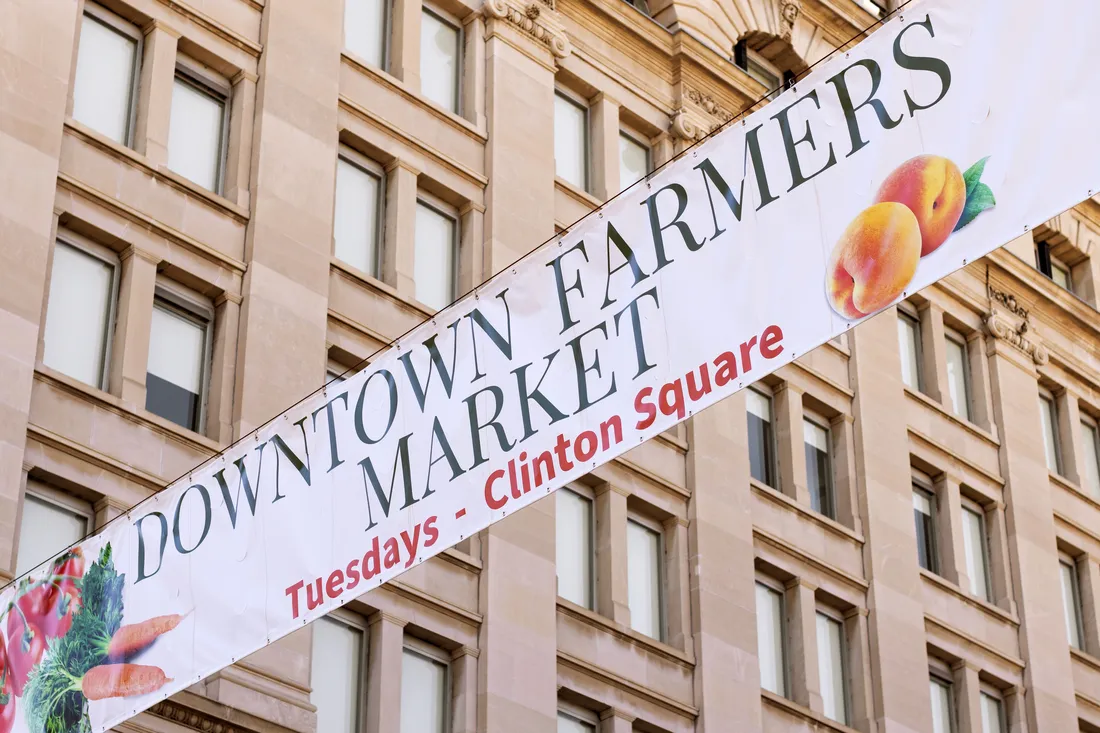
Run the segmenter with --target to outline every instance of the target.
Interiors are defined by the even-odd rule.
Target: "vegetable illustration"
[[[14,724],[16,709],[16,698],[13,687],[12,674],[8,666],[6,655],[2,646],[0,646],[0,733],[10,733]]]
[[[155,617],[139,623],[121,626],[109,641],[106,652],[108,661],[113,662],[125,661],[132,658],[146,649],[161,635],[176,628],[184,616],[176,614]]]
[[[8,665],[11,672],[13,690],[17,696],[22,694],[32,668],[39,663],[46,648],[46,639],[44,634],[31,618],[37,621],[37,617],[28,617],[24,615],[14,614],[8,618],[16,618],[15,624],[9,624],[9,633],[7,640]]]
[[[84,696],[89,700],[98,700],[114,697],[126,697],[154,692],[171,681],[159,667],[133,664],[107,664],[94,667],[87,672],[79,683]]]

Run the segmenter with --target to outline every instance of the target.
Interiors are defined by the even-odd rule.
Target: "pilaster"
[[[605,201],[618,193],[621,187],[620,179],[618,142],[619,134],[619,103],[604,93],[600,93],[590,105],[591,122],[590,126],[592,137],[591,152],[592,158],[591,167],[593,178],[593,189],[595,197]]]
[[[145,407],[147,371],[152,314],[159,257],[132,246],[120,255],[121,267],[116,326],[114,330],[108,383],[110,392],[140,411]]]
[[[778,489],[797,500],[801,504],[808,507],[812,504],[807,486],[802,403],[803,391],[785,382],[775,389],[775,427],[779,477]]]
[[[139,85],[138,103],[134,136],[134,149],[145,156],[153,167],[167,163],[171,109],[176,63],[179,32],[159,20],[153,20],[144,29],[145,35]]]
[[[792,697],[794,701],[819,713],[823,712],[823,700],[821,692],[816,624],[816,587],[800,578],[792,582],[787,591],[787,623],[790,647],[788,663]]]
[[[367,697],[365,721],[365,733],[401,733],[400,717],[402,669],[405,621],[383,612],[377,612],[368,619],[368,660],[366,680]]]
[[[596,609],[599,613],[629,628],[630,624],[630,615],[628,591],[627,540],[627,493],[623,490],[607,484],[597,490],[595,506],[596,522],[596,567],[597,586]]]
[[[415,299],[415,237],[419,170],[407,162],[397,158],[387,167],[385,179],[387,203],[384,214],[384,247],[382,257],[382,275],[385,282],[395,287],[400,296]]]

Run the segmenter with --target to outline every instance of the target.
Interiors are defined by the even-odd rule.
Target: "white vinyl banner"
[[[907,7],[852,51],[835,55],[764,108],[699,145],[410,333],[359,373],[318,393],[4,591],[0,732],[102,731],[381,584],[723,398],[1073,205],[1100,189],[1100,137],[1092,127],[1100,109],[1100,3],[1095,0],[926,0]]]

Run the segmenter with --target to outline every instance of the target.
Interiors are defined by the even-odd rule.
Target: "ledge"
[[[640,633],[603,615],[557,596],[556,603],[559,612],[579,620],[587,625],[595,627],[633,645],[641,647],[647,652],[663,658],[667,661],[690,671],[696,666],[694,656],[668,644],[657,640]]]
[[[1022,673],[1026,665],[1022,659],[1008,654],[977,638],[952,626],[946,622],[925,612],[924,617],[925,624],[938,628],[944,632],[978,648],[995,658],[1013,667]]]
[[[828,531],[861,547],[865,544],[865,539],[861,534],[802,505],[791,497],[750,477],[750,487],[753,492],[774,503],[794,510],[802,517],[818,525]]]
[[[158,0],[161,4],[171,9],[241,50],[258,59],[263,51],[263,47],[216,21],[207,15],[178,0]],[[255,8],[258,3],[253,0],[244,1]],[[262,11],[263,7],[260,3],[258,8]]]
[[[1003,487],[1006,483],[1005,479],[966,458],[959,455],[934,439],[915,429],[911,426],[907,426],[907,432],[911,436],[946,456],[985,478],[990,482],[997,486]]]
[[[346,278],[359,285],[390,300],[396,304],[410,311],[415,316],[421,319],[418,323],[431,318],[438,312],[414,299],[399,294],[394,287],[363,272],[339,260],[334,256],[330,256],[330,268]],[[396,337],[386,339],[387,344],[393,341]]]
[[[136,468],[100,452],[87,447],[33,423],[27,423],[27,434],[29,438],[45,447],[63,452],[84,462],[114,474],[146,488],[153,492],[159,491],[165,487],[165,482],[158,477]]]
[[[842,733],[858,733],[858,731],[828,718],[822,714],[768,690],[761,688],[761,696],[762,702],[782,709],[789,714],[811,720],[821,728]]]
[[[688,501],[692,495],[690,490],[658,475],[626,458],[624,454],[613,459],[609,463],[616,464],[637,474],[652,483]]]
[[[589,213],[601,207],[603,203],[593,195],[579,188],[559,177],[555,177],[555,188],[590,209]],[[572,222],[566,227],[568,228],[573,226],[578,222]]]
[[[942,405],[923,393],[913,390],[907,386],[903,386],[906,396],[924,405],[959,427],[969,432],[983,441],[996,448],[1000,448],[1000,440],[990,432],[971,422],[963,419],[953,414]]]
[[[1070,655],[1072,659],[1088,667],[1095,672],[1100,673],[1100,659],[1092,655],[1085,651],[1069,646]]]
[[[817,370],[799,361],[800,357],[793,360],[786,366],[795,368],[801,371],[814,380],[818,381],[828,389],[838,393],[849,401],[853,400],[855,396],[854,391],[847,387],[833,380]],[[803,354],[804,357],[816,349],[810,351]],[[829,341],[825,343],[833,343]]]
[[[470,611],[408,584],[398,579],[393,579],[379,587],[383,589],[388,589],[389,592],[421,604],[463,623],[477,627],[482,624],[483,618],[481,614]]]
[[[699,710],[693,706],[678,701],[652,689],[626,679],[574,656],[558,650],[557,655],[558,663],[565,667],[571,668],[594,679],[639,697],[651,703],[683,717],[693,720],[698,716]]]
[[[1100,500],[1092,496],[1077,484],[1058,474],[1052,472],[1048,472],[1049,479],[1053,485],[1058,486],[1072,495],[1076,498],[1085,502],[1092,508],[1100,511]],[[1091,536],[1100,538],[1100,535],[1091,530],[1082,527],[1083,531]],[[1069,520],[1071,523],[1076,524],[1073,520]]]
[[[968,594],[955,584],[944,578],[921,567],[920,572],[923,579],[965,603],[979,609],[989,615],[996,617],[1007,624],[1016,628],[1020,627],[1020,621],[1015,615],[995,605],[975,596]]]
[[[785,553],[849,586],[865,592],[869,589],[869,583],[865,580],[842,569],[824,561],[779,537],[761,529],[754,525],[753,530],[754,539],[770,545],[779,551]]]

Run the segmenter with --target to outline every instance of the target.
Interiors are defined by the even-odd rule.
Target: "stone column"
[[[1081,444],[1081,419],[1079,403],[1080,396],[1077,392],[1066,389],[1056,399],[1056,406],[1060,456],[1063,475],[1087,493],[1089,489],[1086,485],[1085,453]]]
[[[811,501],[807,486],[803,424],[802,390],[785,382],[775,390],[774,411],[778,472],[778,486],[775,487],[807,507],[811,506]]]
[[[1094,655],[1100,651],[1100,565],[1086,554],[1077,560],[1077,569],[1079,580],[1081,603],[1082,622],[1084,634],[1084,644],[1085,650]]]
[[[950,411],[951,407],[947,375],[945,339],[946,335],[943,320],[943,308],[933,303],[929,303],[920,309],[921,357],[922,391]]]
[[[486,125],[485,62],[484,19],[480,11],[469,14],[463,21],[463,32],[464,44],[462,90],[461,95],[463,116],[471,122],[480,130],[484,130]]]
[[[158,258],[131,245],[121,256],[121,272],[116,322],[113,337],[108,384],[110,392],[138,410],[144,410],[151,323],[156,281]]]
[[[996,435],[996,429],[993,415],[988,362],[985,356],[985,337],[981,331],[974,331],[967,336],[967,356],[971,382],[971,418],[973,423],[986,430]]]
[[[254,74],[242,70],[231,79],[232,91],[230,109],[227,166],[224,187],[225,197],[243,207],[250,208],[249,181],[251,167],[253,135],[258,77]]]
[[[864,564],[868,584],[868,612],[869,659],[875,671],[872,692],[875,727],[880,731],[922,731],[931,729],[929,692],[926,675],[913,675],[912,670],[925,668],[927,660],[921,586],[913,517],[908,437],[904,422],[897,419],[905,410],[895,309],[891,309],[849,331],[851,354],[849,373],[854,394],[856,473],[865,540]]]
[[[600,722],[599,733],[632,733],[635,717],[621,710],[615,708],[611,708],[600,714]]]
[[[850,682],[851,686],[850,693],[851,702],[850,727],[863,731],[872,730],[871,720],[874,716],[873,693],[873,663],[871,659],[868,626],[869,611],[864,608],[854,608],[845,615],[845,627],[849,645]]]
[[[228,444],[234,440],[232,413],[234,376],[236,369],[237,343],[240,320],[241,296],[225,291],[214,300],[215,312],[212,357],[212,370],[209,388],[209,398],[205,430],[208,436],[223,444]]]
[[[477,733],[478,674],[479,650],[463,645],[452,653],[452,695],[453,715],[450,733]]]
[[[593,193],[598,199],[605,201],[618,193],[621,187],[620,179],[618,142],[619,132],[619,103],[602,92],[595,98],[590,107],[591,113],[591,123],[590,128],[592,137],[591,154],[592,158],[591,167],[593,178]]]
[[[458,266],[457,296],[468,292],[481,283],[486,277],[484,270],[484,218],[485,206],[472,202],[468,202],[459,210],[460,228],[460,244]]]
[[[596,601],[596,610],[601,614],[629,628],[630,614],[628,593],[627,540],[627,491],[605,483],[596,492],[595,512],[596,522],[596,574],[597,578]]]
[[[159,20],[153,20],[144,29],[145,35],[139,85],[138,103],[134,136],[134,149],[145,156],[153,167],[167,163],[171,108],[177,56],[177,43],[181,33]]]
[[[816,587],[800,578],[792,582],[786,591],[787,623],[790,647],[788,662],[792,697],[794,701],[819,713],[823,712],[823,699],[821,693],[816,624]]]
[[[384,612],[377,612],[368,619],[368,660],[366,680],[367,695],[365,733],[400,733],[401,685],[405,621]]]
[[[130,509],[129,505],[123,504],[113,497],[109,496],[103,496],[93,505],[94,517],[94,527],[97,531],[121,514]]]
[[[689,504],[689,556],[692,623],[696,664],[694,680],[695,700],[700,712],[695,733],[760,733],[762,725],[755,598],[755,579],[748,442],[743,391],[695,415],[689,423],[688,485],[693,492]]]
[[[664,533],[666,572],[666,617],[667,644],[687,651],[691,643],[691,613],[689,597],[689,554],[688,547],[689,523],[681,517],[672,517],[663,524]]]
[[[830,421],[833,435],[835,451],[834,458],[834,491],[836,503],[837,521],[862,535],[863,525],[859,513],[858,484],[855,465],[855,449],[854,445],[855,433],[853,415],[842,414]]]
[[[986,511],[987,523],[989,534],[990,567],[993,597],[993,604],[1015,615],[1017,610],[1013,591],[1004,502],[998,501],[994,506]]]
[[[392,5],[389,68],[390,73],[402,80],[407,88],[415,94],[420,93],[420,46],[422,5],[421,0],[393,0]]]
[[[1000,469],[1005,480],[1006,520],[1014,583],[1021,620],[1020,637],[1021,653],[1025,661],[1026,706],[1029,729],[1034,731],[1071,730],[1077,726],[1074,687],[1065,624],[1056,622],[1063,614],[1053,510],[1041,431],[1036,365],[1033,359],[1003,340],[991,338],[987,342],[992,389],[1000,433]]]
[[[960,731],[968,731],[981,732],[982,726],[979,669],[974,663],[964,660],[953,666],[953,673],[955,692],[956,709],[958,720],[958,727]]]
[[[386,205],[384,213],[384,237],[382,259],[382,274],[384,282],[395,287],[399,295],[411,299],[415,297],[414,269],[415,265],[415,232],[417,204],[418,178],[420,171],[405,161],[396,159],[386,167]]]
[[[962,506],[959,480],[953,476],[945,474],[936,482],[935,491],[938,511],[935,518],[939,571],[940,575],[960,587],[964,593],[970,594],[970,583],[966,561],[962,521]]]
[[[47,262],[54,235],[56,181],[73,59],[74,34],[80,23],[77,0],[58,0],[45,9],[39,0],[7,0],[0,5],[0,28],[19,30],[4,36],[4,68],[19,70],[6,78],[0,96],[0,187],[0,218],[5,266],[0,267],[0,372],[5,375],[5,399],[0,411],[0,425],[5,426],[0,437],[0,537],[14,538],[21,494],[25,440],[36,353],[45,298]],[[0,545],[0,568],[12,566],[14,547]]]

